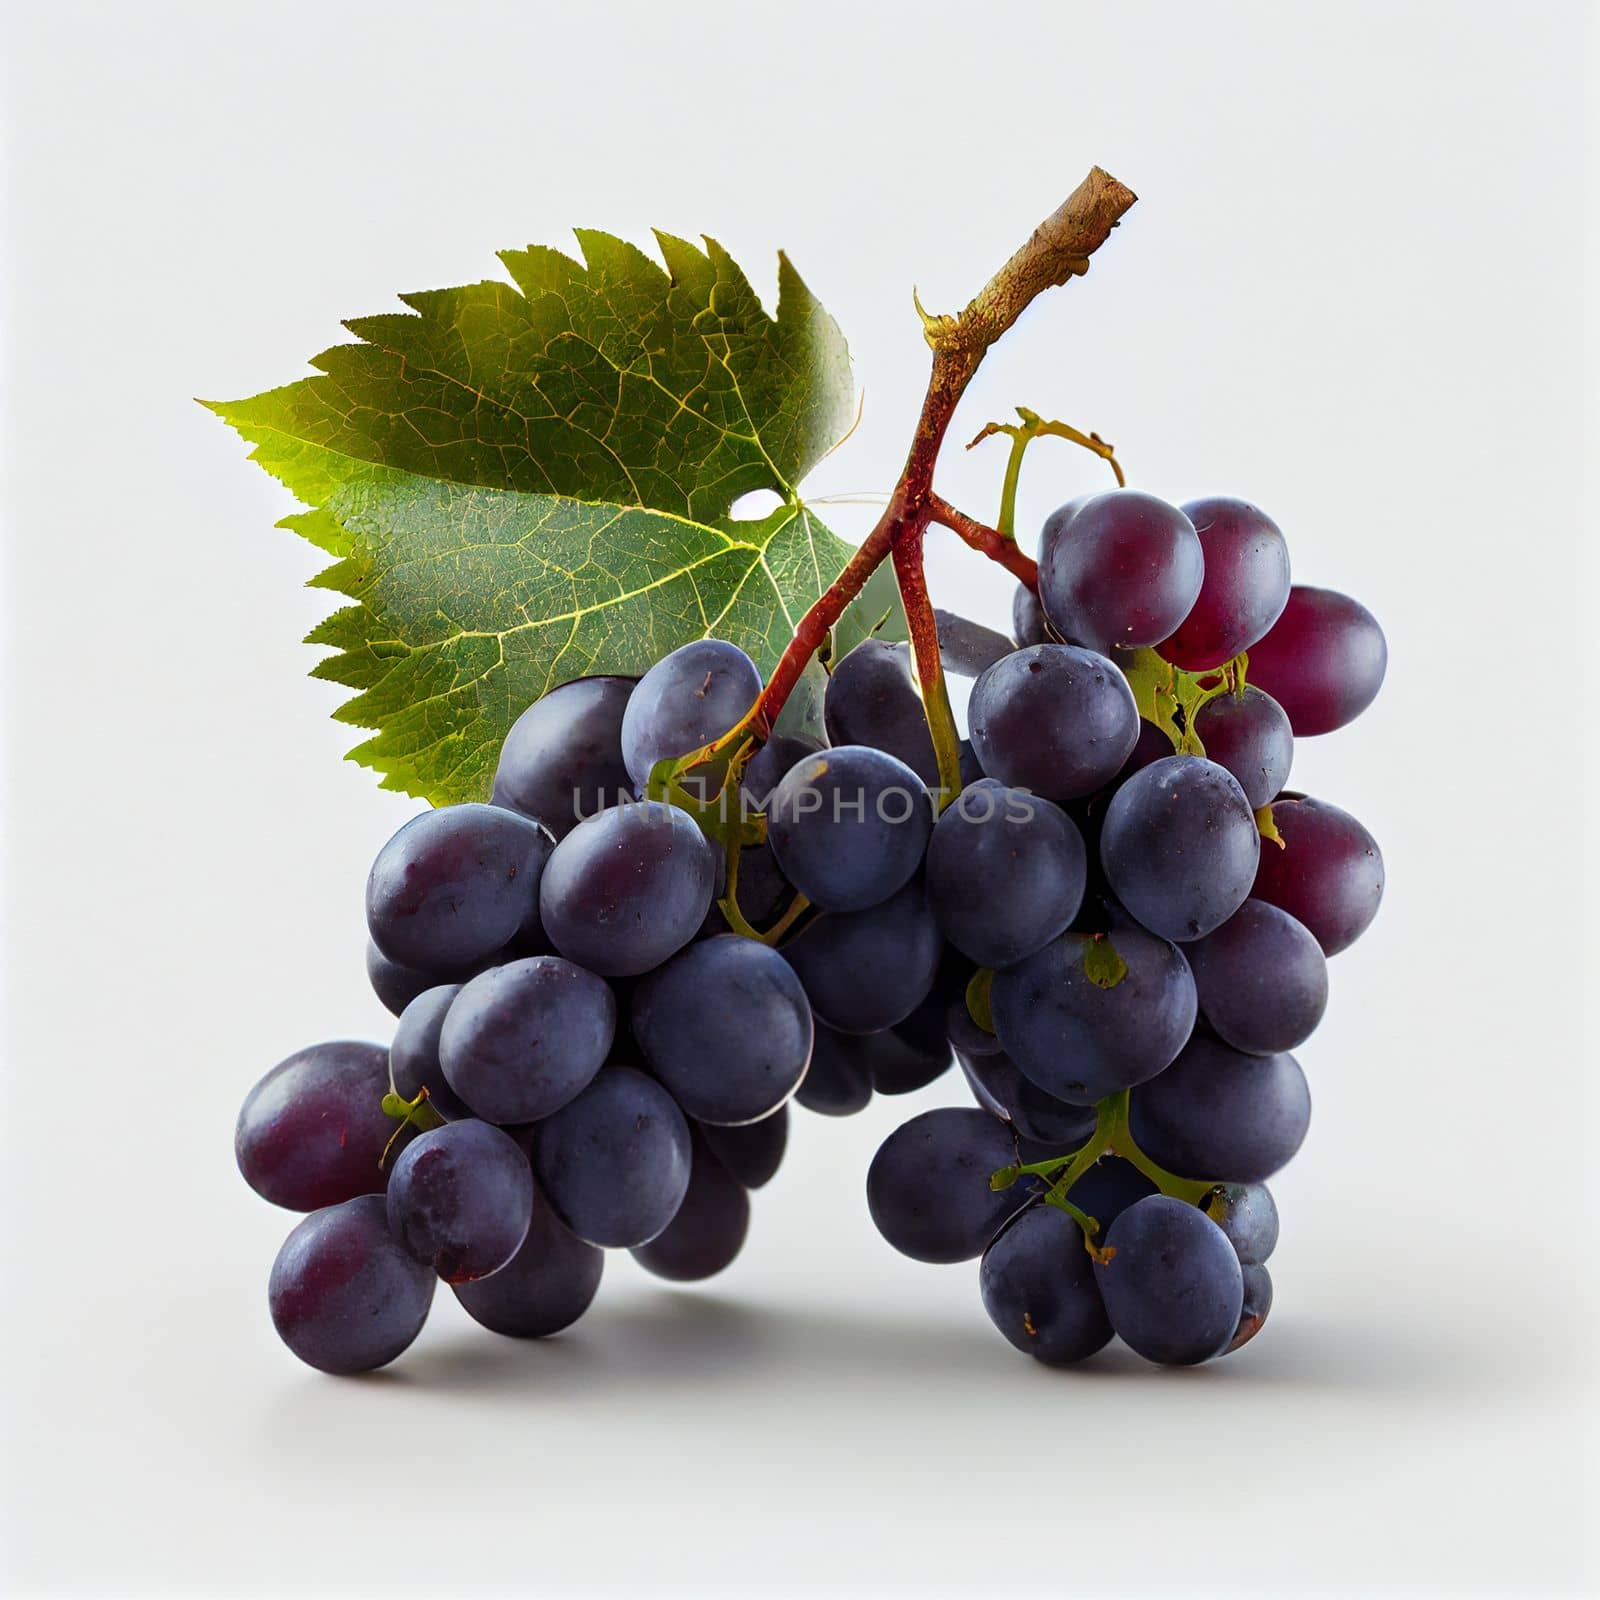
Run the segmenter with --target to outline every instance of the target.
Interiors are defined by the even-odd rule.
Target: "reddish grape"
[[[1373,702],[1384,680],[1388,650],[1382,630],[1373,615],[1356,601],[1334,591],[1295,585],[1280,619],[1249,652],[1248,680],[1275,698],[1286,712],[1296,738],[1326,733],[1350,723]]]
[[[383,1193],[387,1180],[381,1158],[400,1125],[382,1111],[382,1099],[390,1087],[388,1053],[379,1044],[345,1040],[312,1045],[279,1062],[249,1093],[238,1117],[234,1149],[241,1173],[256,1192],[274,1204],[301,1211],[318,1210],[367,1193]]]
[[[1193,523],[1204,555],[1204,578],[1197,601],[1174,633],[1157,648],[1164,658],[1188,672],[1203,672],[1215,669],[1262,638],[1284,610],[1290,591],[1290,565],[1286,542],[1277,525],[1258,508],[1240,499],[1218,496],[1188,501],[1181,508]]]
[[[1139,490],[1114,490],[1059,509],[1046,521],[1040,538],[1039,595],[1051,623],[1068,637],[1096,651],[1156,645],[1167,639],[1188,615],[1201,591],[1205,558],[1193,525],[1183,511]]]
[[[1306,797],[1287,797],[1272,803],[1271,816],[1284,845],[1264,839],[1251,896],[1278,906],[1309,928],[1328,957],[1346,948],[1363,933],[1377,913],[1384,889],[1384,863],[1375,839],[1357,819],[1333,805]]]

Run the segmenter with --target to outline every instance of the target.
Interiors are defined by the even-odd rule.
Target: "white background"
[[[8,1027],[4,1121],[6,1568],[14,1593],[683,1593],[1556,1592],[1596,1583],[1577,1514],[1593,1497],[1595,1036],[1579,1000],[1593,973],[1594,126],[1595,12],[1589,5],[704,4],[14,4],[7,8],[6,393]],[[808,487],[819,496],[890,486],[926,369],[909,290],[953,310],[1096,160],[1142,195],[1087,277],[1039,304],[974,385],[955,439],[1019,401],[1114,439],[1136,484],[1171,496],[1242,492],[1282,522],[1300,578],[1353,591],[1384,620],[1392,651],[1386,693],[1357,727],[1300,747],[1295,782],[1360,814],[1384,844],[1391,886],[1369,938],[1336,961],[1330,1018],[1303,1055],[1318,1106],[1311,1141],[1277,1188],[1285,1226],[1272,1322],[1248,1352],[1200,1372],[1159,1372],[1112,1353],[1077,1374],[1035,1369],[996,1338],[977,1303],[973,1267],[930,1269],[896,1257],[869,1227],[860,1190],[871,1149],[904,1114],[958,1096],[951,1081],[843,1124],[799,1115],[790,1163],[759,1201],[747,1255],[706,1290],[670,1291],[614,1258],[594,1312],[566,1338],[532,1349],[475,1330],[445,1293],[415,1350],[383,1377],[336,1383],[300,1367],[276,1344],[263,1304],[266,1268],[291,1219],[254,1199],[232,1169],[231,1124],[243,1091],[279,1057],[312,1039],[384,1028],[362,979],[361,889],[370,855],[413,807],[338,758],[352,741],[298,639],[324,612],[315,552],[270,527],[287,500],[190,396],[236,397],[278,383],[396,292],[492,275],[495,247],[566,242],[571,225],[716,233],[768,293],[781,244],[848,332],[867,402],[861,430]],[[1106,475],[1090,457],[1048,442],[1029,460],[1021,527]],[[949,541],[932,556],[937,597],[1000,622],[1010,583]],[[945,492],[989,516],[1003,465],[999,446],[947,461]],[[824,514],[858,536],[871,510],[837,505]]]

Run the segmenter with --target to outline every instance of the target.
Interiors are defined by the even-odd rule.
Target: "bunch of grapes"
[[[1326,961],[1370,923],[1383,888],[1377,845],[1346,812],[1286,790],[1294,739],[1348,723],[1377,693],[1386,657],[1376,622],[1342,595],[1291,586],[1283,536],[1255,507],[1220,498],[1177,508],[1125,489],[1068,504],[1044,525],[1038,590],[1018,593],[1015,644],[976,679],[958,774],[941,767],[906,647],[872,638],[834,664],[824,700],[827,741],[749,731],[763,684],[755,664],[732,643],[706,638],[673,651],[638,680],[595,676],[562,685],[526,711],[505,739],[490,803],[440,807],[409,822],[380,852],[367,884],[370,981],[398,1020],[391,1047],[342,1041],[306,1049],[271,1071],[246,1100],[235,1140],[241,1171],[263,1197],[309,1214],[288,1237],[270,1276],[273,1321],[297,1356],[333,1373],[368,1370],[395,1358],[419,1332],[440,1277],[486,1328],[524,1338],[557,1332],[588,1309],[609,1247],[674,1281],[704,1279],[733,1261],[749,1229],[749,1192],[773,1177],[786,1147],[788,1100],[832,1116],[926,1086],[958,1062],[975,1104],[914,1117],[884,1142],[867,1175],[870,1213],[891,1245],[927,1262],[981,1258],[982,1300],[1007,1339],[1047,1363],[1079,1360],[1117,1335],[1152,1361],[1200,1362],[1246,1341],[1266,1317],[1277,1215],[1265,1186],[1305,1136],[1310,1097],[1294,1056],[1327,1002]],[[1133,682],[1148,683],[1155,662],[1160,723],[1142,720]]]
[[[926,862],[927,889],[943,936],[981,970],[964,1009],[952,1010],[949,1038],[980,1110],[940,1109],[908,1121],[881,1146],[868,1177],[868,1203],[881,1233],[908,1256],[937,1263],[979,1258],[982,1303],[1011,1344],[1050,1365],[1089,1357],[1115,1335],[1152,1362],[1193,1365],[1239,1348],[1263,1326],[1273,1293],[1266,1263],[1277,1241],[1278,1213],[1265,1182],[1295,1154],[1307,1132],[1311,1096],[1293,1051],[1313,1033],[1328,1001],[1327,959],[1358,939],[1379,909],[1384,865],[1372,835],[1346,811],[1287,789],[1295,739],[1344,726],[1375,698],[1387,666],[1384,637],[1368,611],[1340,594],[1292,585],[1281,530],[1251,504],[1217,497],[1176,506],[1125,490],[1068,503],[1044,524],[1037,591],[1020,590],[1012,614],[1019,648],[988,666],[973,688],[969,715],[973,752],[985,775],[940,816]],[[1140,719],[1128,677],[1163,690],[1167,727]]]

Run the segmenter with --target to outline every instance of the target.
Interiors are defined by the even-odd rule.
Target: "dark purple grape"
[[[1026,584],[1019,583],[1014,592],[1012,602],[1012,637],[1019,648],[1051,641],[1052,636],[1038,594]]]
[[[539,1183],[565,1224],[584,1241],[607,1248],[631,1248],[655,1238],[671,1221],[683,1199],[690,1177],[691,1143],[688,1125],[675,1101],[661,1084],[630,1066],[607,1066],[576,1099],[534,1127],[534,1166]]]
[[[1379,909],[1385,884],[1383,857],[1372,835],[1353,816],[1327,803],[1307,797],[1285,797],[1273,803],[1270,816],[1283,842],[1263,841],[1251,896],[1281,908],[1309,929],[1328,957],[1346,949],[1367,929]]]
[[[279,1062],[249,1093],[240,1112],[235,1131],[235,1153],[240,1172],[253,1190],[274,1204],[301,1211],[314,1211],[365,1194],[382,1193],[387,1183],[381,1157],[400,1125],[380,1108],[389,1085],[388,1053],[378,1044],[359,1041],[333,1041],[308,1047]]]
[[[614,808],[580,823],[554,848],[540,887],[540,914],[544,927],[561,955],[590,971],[607,977],[637,975],[659,965],[693,938],[709,910],[717,874],[716,853],[688,814],[663,802],[644,801]]]
[[[604,1252],[580,1240],[563,1225],[544,1195],[536,1191],[529,1230],[521,1247],[503,1268],[486,1278],[451,1286],[459,1302],[475,1321],[494,1332],[514,1338],[544,1338],[575,1323],[591,1305],[603,1274]]]
[[[1060,808],[1033,794],[987,779],[967,788],[940,816],[927,852],[928,902],[945,938],[973,962],[988,967],[1004,967],[1034,952],[1066,929],[1078,912],[1086,882],[1087,862],[1082,836]]]
[[[937,983],[926,998],[902,1021],[881,1032],[866,1036],[875,1093],[893,1096],[914,1093],[934,1082],[953,1065],[953,1054],[943,1026],[944,1000]]]
[[[1048,1365],[1068,1365],[1085,1359],[1108,1343],[1112,1334],[1080,1227],[1071,1216],[1049,1204],[1035,1204],[1020,1212],[990,1243],[983,1256],[978,1279],[984,1307],[1003,1336],[1017,1349]]]
[[[781,954],[763,944],[726,933],[689,946],[637,984],[631,1002],[632,1031],[648,1065],[689,1116],[703,1122],[730,1125],[753,1123],[769,1116],[791,1096],[805,1074],[812,1054],[813,1020],[801,981]]]
[[[981,780],[986,776],[970,739],[962,739],[959,746],[959,765],[958,770],[961,787],[965,788]]]
[[[1239,1322],[1233,1337],[1224,1353],[1233,1353],[1251,1340],[1262,1328],[1271,1308],[1273,1293],[1271,1276],[1264,1265],[1247,1263],[1242,1267],[1243,1297]]]
[[[947,1002],[945,1018],[945,1031],[951,1047],[959,1054],[970,1057],[979,1057],[1001,1052],[1003,1048],[995,1035],[981,1027],[972,1016],[964,994],[960,994]]]
[[[796,1093],[795,1100],[804,1108],[820,1115],[835,1116],[853,1115],[870,1105],[873,1094],[873,1064],[874,1042],[880,1035],[842,1033],[817,1020],[815,1026],[812,1062]]]
[[[764,812],[770,796],[781,780],[796,763],[824,748],[820,741],[808,737],[775,732],[747,763],[742,775],[740,787],[746,803],[752,810]]]
[[[788,907],[796,892],[779,868],[769,845],[762,843],[743,847],[740,853],[736,899],[742,913],[753,925],[760,927],[777,919]]]
[[[1230,1240],[1242,1264],[1247,1266],[1264,1264],[1271,1256],[1279,1238],[1279,1215],[1270,1192],[1263,1183],[1221,1184],[1206,1200],[1204,1210]]]
[[[1306,1078],[1292,1054],[1267,1056],[1247,1055],[1198,1033],[1165,1072],[1135,1089],[1130,1099],[1129,1128],[1136,1143],[1153,1162],[1173,1173],[1198,1180],[1243,1183],[1264,1181],[1287,1164],[1302,1144],[1308,1128],[1311,1106]]]
[[[1271,1054],[1295,1048],[1311,1035],[1323,1016],[1328,996],[1327,960],[1312,933],[1287,912],[1262,900],[1248,899],[1226,923],[1186,948],[1202,1013],[1218,1036],[1236,1049],[1255,1054]]]
[[[972,964],[947,951],[931,993],[904,1019],[890,1029],[912,1052],[931,1063],[938,1061],[942,1067],[950,1066],[951,1050],[946,1024],[948,1003],[952,995],[964,995],[975,969]]]
[[[1205,561],[1195,528],[1183,511],[1141,491],[1118,489],[1061,508],[1046,520],[1041,534],[1039,560],[1039,596],[1046,614],[1058,631],[1098,652],[1157,645],[1169,637],[1188,615],[1201,591]]]
[[[1093,1269],[1112,1328],[1135,1352],[1153,1362],[1172,1365],[1199,1364],[1224,1352],[1238,1327],[1243,1298],[1241,1267],[1227,1238],[1201,1211],[1175,1198],[1157,1194],[1139,1201],[1121,1214],[1106,1235],[1109,1260]]]
[[[1293,759],[1293,737],[1287,716],[1271,697],[1251,684],[1240,693],[1225,691],[1202,705],[1193,724],[1208,759],[1229,771],[1238,781],[1252,810],[1266,806],[1286,785]]]
[[[935,1081],[951,1066],[953,1058],[947,1040],[931,1041],[916,1024],[919,1015],[927,1007],[925,1001],[903,1023],[869,1033],[846,1034],[816,1020],[812,1063],[795,1097],[799,1104],[819,1114],[838,1116],[851,1115],[867,1107],[874,1092],[892,1096],[914,1093]]]
[[[365,1194],[314,1212],[295,1227],[277,1255],[269,1280],[269,1304],[273,1323],[286,1345],[301,1361],[330,1374],[351,1375],[380,1368],[399,1356],[417,1338],[430,1307],[436,1281],[433,1272],[407,1254],[389,1231],[383,1197]]]
[[[450,1008],[439,1039],[439,1059],[449,1088],[479,1117],[496,1124],[523,1124],[541,1119],[575,1098],[605,1063],[615,1035],[618,1008],[605,980],[557,956],[539,956],[492,969],[465,984]]]
[[[1137,928],[1118,929],[1109,939],[1128,971],[1109,988],[1090,975],[1103,955],[1094,937],[1068,932],[1022,962],[995,974],[989,998],[998,1039],[1016,1065],[1040,1089],[1072,1104],[1090,1105],[1109,1094],[1143,1082],[1166,1069],[1190,1035],[1196,1016],[1195,987],[1183,954],[1173,945]]]
[[[536,1123],[574,1098],[605,1063],[616,1033],[616,1002],[606,981],[556,955],[538,955],[489,970],[462,988],[443,1024],[437,1055],[451,1089],[486,1123]]]
[[[939,785],[938,765],[921,697],[916,687],[908,645],[869,637],[853,648],[833,667],[825,694],[824,717],[831,745],[864,745],[887,753],[909,766],[929,789]]]
[[[780,1166],[787,1147],[789,1128],[789,1109],[786,1103],[775,1112],[757,1122],[734,1127],[703,1124],[697,1128],[710,1150],[734,1178],[745,1188],[752,1190],[762,1187],[774,1177]]]
[[[945,675],[974,679],[995,662],[1016,649],[1010,636],[954,613],[936,608],[934,612],[940,659]]]
[[[1131,1206],[1147,1196],[1157,1192],[1157,1185],[1130,1162],[1119,1156],[1103,1155],[1076,1180],[1066,1197],[1099,1224],[1095,1239],[1097,1244],[1104,1244],[1109,1230],[1118,1217]]]
[[[989,668],[973,686],[968,712],[972,743],[985,772],[1001,782],[1061,802],[1094,793],[1117,773],[1137,745],[1140,721],[1131,687],[1115,664],[1090,650],[1062,644],[1041,644],[1017,651]]]
[[[444,1117],[452,1121],[473,1115],[446,1083],[439,1056],[440,1037],[445,1018],[462,985],[454,984],[431,987],[415,998],[400,1015],[389,1054],[390,1080],[395,1093],[410,1102],[426,1087],[430,1105]]]
[[[1160,760],[1169,758],[1176,752],[1172,738],[1159,726],[1141,718],[1139,724],[1138,737],[1133,750],[1116,776],[1115,783],[1118,787],[1135,773]]]
[[[896,1027],[863,1037],[872,1042],[869,1051],[873,1070],[872,1081],[875,1093],[893,1097],[916,1093],[941,1077],[953,1064],[954,1058],[948,1047],[936,1055],[924,1054],[905,1041]]]
[[[1096,1125],[1095,1107],[1068,1104],[1044,1092],[1023,1075],[1004,1052],[976,1057],[957,1057],[978,1105],[1014,1127],[1021,1137],[1067,1151],[1077,1148],[1092,1134]]]
[[[447,972],[433,972],[410,968],[388,960],[369,936],[366,946],[366,967],[369,980],[380,1002],[398,1018],[412,1001],[427,990],[444,985],[454,985],[519,955],[536,953],[535,947],[545,944],[542,931],[535,917],[508,945],[464,969]]]
[[[1211,671],[1258,642],[1284,610],[1290,591],[1290,564],[1286,541],[1277,525],[1253,504],[1229,497],[1209,497],[1186,502],[1182,509],[1194,526],[1204,556],[1204,578],[1197,600],[1175,632],[1158,647],[1163,658],[1191,673]]]
[[[916,1260],[947,1263],[977,1258],[1020,1202],[1014,1189],[996,1192],[989,1187],[992,1173],[1015,1160],[1015,1148],[1009,1129],[983,1110],[945,1107],[916,1116],[892,1133],[874,1156],[867,1177],[867,1202],[875,1225],[893,1247]]]
[[[436,975],[407,967],[388,959],[369,936],[366,948],[366,973],[374,993],[387,1010],[398,1017],[417,996],[441,981]]]
[[[746,1192],[709,1149],[703,1137],[694,1138],[690,1178],[681,1205],[664,1230],[648,1242],[633,1248],[630,1253],[641,1266],[658,1277],[677,1282],[702,1281],[725,1269],[738,1256],[748,1234],[751,1206]]]
[[[591,676],[570,681],[551,690],[521,714],[506,735],[495,774],[491,802],[539,820],[558,838],[563,837],[577,822],[632,795],[633,786],[622,756],[621,731],[624,712],[636,680],[617,676]]]
[[[1226,921],[1250,894],[1261,846],[1254,814],[1235,777],[1217,764],[1194,756],[1172,756],[1146,767],[1127,780],[1111,799],[1100,834],[1100,859],[1111,888],[1127,911],[1151,932],[1180,942],[1201,937]]]
[[[888,1028],[905,1019],[930,994],[939,970],[943,944],[919,879],[915,880],[885,902],[864,911],[828,914],[817,918],[782,950],[800,978],[817,1018],[842,1031],[866,1034]]]
[[[507,945],[518,933],[537,927],[540,877],[552,850],[552,836],[539,824],[513,811],[473,802],[429,811],[405,824],[381,850],[370,872],[366,894],[367,923],[373,940],[389,961],[446,976],[464,974]]]
[[[776,921],[793,901],[796,891],[783,876],[768,845],[764,841],[741,848],[738,868],[736,900],[741,913],[748,923],[759,928]],[[713,846],[717,867],[713,901],[699,931],[699,937],[708,938],[731,930],[720,904],[726,893],[726,861],[722,851]]]
[[[746,716],[762,691],[761,673],[749,656],[735,644],[706,637],[678,648],[651,667],[631,692],[621,723],[621,743],[626,770],[642,793],[657,761],[688,755],[726,734]]]
[[[396,1161],[387,1194],[389,1225],[395,1236],[416,1259],[430,1264],[447,1283],[467,1282],[494,1273],[511,1260],[525,1239],[532,1214],[533,1180],[526,1154],[508,1133],[485,1122],[468,1119],[429,1130],[412,1141]]]
[[[1280,619],[1249,652],[1248,679],[1276,699],[1288,716],[1296,738],[1324,734],[1350,723],[1374,701],[1386,673],[1387,647],[1383,632],[1372,614],[1354,600],[1330,590],[1295,585]]]
[[[933,826],[933,806],[925,785],[909,766],[883,751],[861,745],[838,745],[805,758],[791,767],[770,798],[767,816],[769,845],[783,876],[822,911],[857,912],[882,903],[908,882],[920,867]]]

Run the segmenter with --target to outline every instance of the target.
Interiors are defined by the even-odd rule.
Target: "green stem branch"
[[[1162,1193],[1197,1205],[1216,1185],[1216,1180],[1196,1180],[1181,1177],[1166,1170],[1145,1155],[1133,1138],[1129,1125],[1130,1091],[1125,1090],[1100,1103],[1111,1107],[1111,1126],[1108,1142],[1109,1150],[1127,1160],[1156,1185]]]
[[[1086,434],[1066,423],[1046,419],[1027,408],[1018,406],[1019,424],[989,422],[966,447],[970,450],[987,438],[1002,434],[1009,436],[1012,441],[1004,476],[996,530],[1003,539],[1015,538],[1015,506],[1023,457],[1029,445],[1037,438],[1047,436],[1060,437],[1091,451],[1111,465],[1118,487],[1126,487],[1125,476],[1112,446],[1093,432]]]
[[[1073,1212],[1082,1223],[1083,1212],[1065,1203],[1069,1191],[1104,1154],[1121,1156],[1153,1182],[1162,1193],[1198,1206],[1217,1186],[1217,1180],[1188,1179],[1169,1172],[1147,1157],[1133,1138],[1129,1125],[1130,1091],[1123,1090],[1097,1101],[1095,1129],[1077,1151],[1035,1162],[999,1168],[991,1177],[991,1188],[1001,1191],[1012,1186],[1020,1176],[1029,1175],[1050,1179],[1050,1186],[1044,1198],[1050,1204]]]

